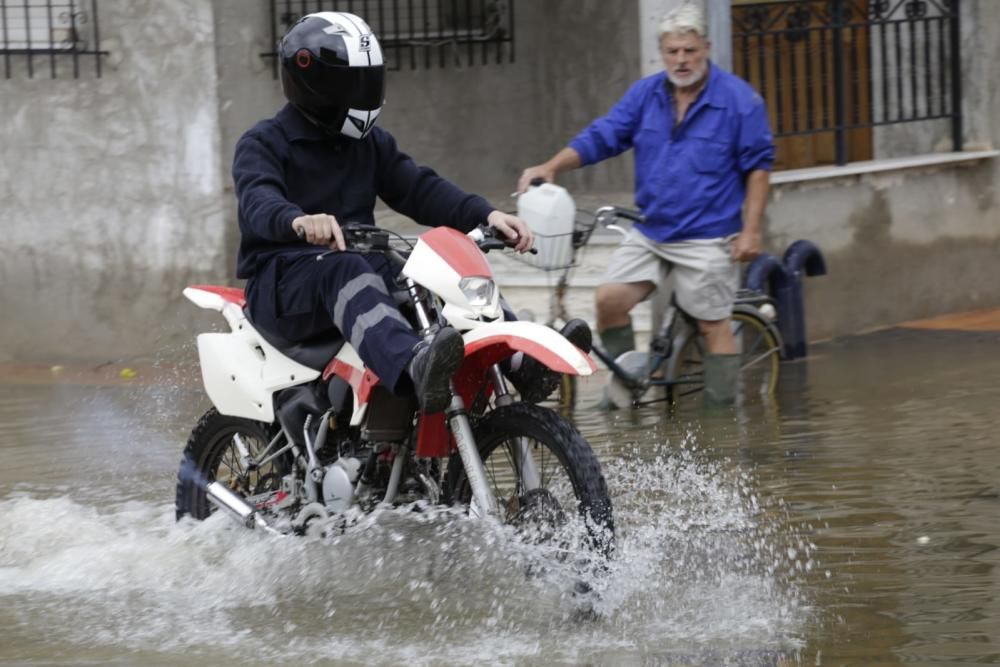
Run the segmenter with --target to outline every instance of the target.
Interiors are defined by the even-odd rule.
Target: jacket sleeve
[[[643,80],[632,85],[626,93],[609,111],[606,115],[597,119],[575,137],[569,144],[581,157],[582,165],[589,165],[617,155],[632,147],[634,134],[639,124],[643,97]]]
[[[744,175],[756,170],[771,170],[775,156],[775,148],[764,101],[758,94],[754,93],[752,97],[742,110],[739,117],[740,125],[738,137],[737,155],[740,170]]]
[[[486,218],[495,209],[483,197],[465,192],[427,167],[418,165],[407,155],[399,150],[393,137],[383,130],[375,136],[377,149],[376,190],[379,197],[394,210],[413,219],[420,224],[433,227],[444,226],[467,232],[486,222]]]
[[[243,135],[236,147],[233,168],[233,177],[240,213],[241,234],[255,236],[273,242],[287,242],[296,241],[297,237],[291,226],[292,220],[304,214],[301,208],[288,200],[282,160],[275,149],[256,133],[251,131]]]

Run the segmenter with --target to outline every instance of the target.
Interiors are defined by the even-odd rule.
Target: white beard
[[[682,88],[686,88],[698,84],[707,75],[708,67],[704,66],[700,71],[695,71],[685,77],[679,77],[667,70],[667,76],[669,80],[675,87]]]

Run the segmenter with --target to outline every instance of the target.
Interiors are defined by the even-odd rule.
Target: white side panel
[[[309,368],[291,360],[261,338],[245,320],[239,328],[231,333],[208,333],[199,335],[197,341],[204,385],[207,393],[220,413],[268,422],[274,421],[272,394],[277,390],[311,381],[320,376],[320,372]]]

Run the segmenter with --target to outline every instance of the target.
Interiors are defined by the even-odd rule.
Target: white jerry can
[[[562,269],[572,262],[572,237],[576,213],[575,203],[566,189],[551,183],[543,183],[540,185],[532,186],[517,198],[517,215],[524,220],[535,235],[535,247],[539,252],[535,255],[527,255],[536,266],[543,269]]]

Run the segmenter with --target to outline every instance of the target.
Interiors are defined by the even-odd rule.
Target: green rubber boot
[[[614,359],[624,353],[635,349],[635,338],[633,329],[631,324],[618,327],[609,328],[600,333],[601,344],[606,352]]]
[[[635,339],[633,327],[629,324],[619,327],[609,328],[599,334],[602,347],[613,359],[617,359],[621,354],[635,349]],[[607,386],[602,393],[602,398],[592,408],[601,411],[614,410],[621,407],[612,402],[607,393]]]
[[[735,403],[737,390],[737,383],[741,362],[741,354],[706,354],[704,360],[704,406],[709,407],[717,407],[730,406]]]

